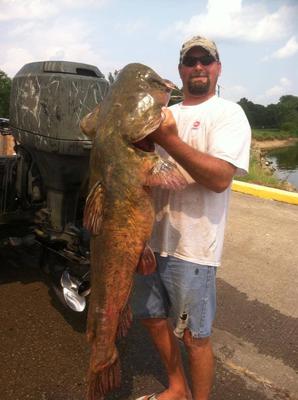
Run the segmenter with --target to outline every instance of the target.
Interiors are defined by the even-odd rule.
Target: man
[[[210,339],[212,324],[215,315],[216,301],[215,283],[216,269],[220,264],[231,182],[235,173],[242,174],[248,170],[251,131],[246,117],[240,106],[216,96],[216,87],[218,78],[221,72],[221,65],[217,48],[214,42],[197,35],[183,44],[180,54],[179,72],[183,85],[184,101],[165,110],[165,118],[162,124],[151,136],[158,146],[161,155],[176,162],[189,183],[185,190],[177,191],[155,189],[154,194],[156,209],[156,220],[151,242],[151,246],[156,254],[158,271],[146,276],[137,273],[135,296],[135,313],[147,328],[160,354],[169,378],[169,387],[161,393],[141,397],[145,400],[208,400],[211,389],[214,371],[213,353]],[[183,341],[188,354],[192,384],[190,390],[183,369],[177,336]]]

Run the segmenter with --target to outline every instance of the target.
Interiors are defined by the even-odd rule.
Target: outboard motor
[[[84,234],[81,224],[81,219],[87,186],[89,167],[89,156],[92,143],[81,131],[79,126],[80,120],[100,102],[108,90],[109,84],[97,67],[90,65],[64,61],[46,61],[27,64],[17,73],[12,82],[10,105],[10,124],[16,143],[16,152],[19,158],[17,178],[17,195],[26,207],[33,200],[43,204],[35,214],[36,232],[37,237],[44,245],[54,249],[74,260],[78,260],[83,256],[82,241]],[[68,281],[73,278],[67,274]]]
[[[102,99],[108,88],[108,84],[101,72],[94,66],[63,61],[47,61],[27,64],[17,73],[12,82],[10,110],[10,123],[15,140],[29,153],[39,170],[46,196],[48,232],[59,236],[69,224],[75,225],[78,202],[88,175],[89,154],[92,143],[80,130],[79,124],[82,117],[92,110]]]

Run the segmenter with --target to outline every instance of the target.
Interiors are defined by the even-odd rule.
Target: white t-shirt
[[[187,177],[188,185],[184,190],[177,191],[155,188],[153,192],[154,196],[156,215],[156,219],[150,244],[153,250],[164,256],[171,255],[181,259],[204,265],[219,266],[222,253],[225,225],[229,200],[230,187],[221,193],[214,192],[195,182],[185,170],[178,166],[182,173]],[[242,109],[238,104],[214,96],[203,103],[193,106],[184,106],[180,103],[170,107],[175,119],[181,139],[196,149],[229,162],[238,168],[235,174],[244,174],[248,171],[251,130],[247,119]],[[161,157],[175,162],[163,148],[157,146],[157,150]]]

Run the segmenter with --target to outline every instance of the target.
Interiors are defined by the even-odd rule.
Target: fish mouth
[[[142,139],[136,142],[135,142],[131,144],[139,150],[141,150],[145,152],[154,152],[155,150],[155,146],[153,140],[147,136]]]
[[[150,137],[149,135],[157,129],[165,117],[164,113],[162,111],[159,120],[154,120],[147,126],[146,133],[143,134],[140,139],[134,142],[131,142],[132,146],[133,146],[139,150],[146,152],[154,152],[155,150],[155,146],[154,142]]]

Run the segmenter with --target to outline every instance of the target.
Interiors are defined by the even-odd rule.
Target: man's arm
[[[235,166],[228,162],[197,150],[181,140],[178,134],[175,120],[170,110],[164,109],[165,118],[157,130],[153,132],[150,136],[153,140],[167,151],[190,175],[194,180],[212,191],[219,193],[224,191],[230,184],[236,170]]]

